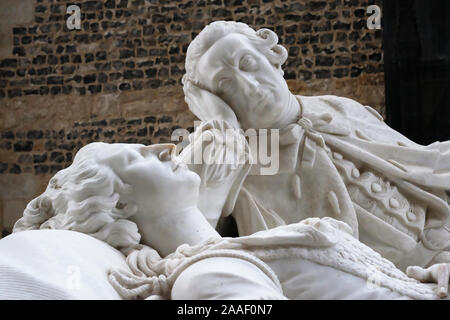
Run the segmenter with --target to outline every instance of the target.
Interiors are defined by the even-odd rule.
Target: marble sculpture
[[[14,233],[0,241],[0,299],[358,299],[447,299],[450,268],[450,142],[437,142],[427,146],[418,145],[389,127],[375,110],[350,99],[336,96],[304,96],[291,94],[283,76],[282,67],[288,52],[279,44],[277,35],[269,29],[254,30],[243,23],[219,21],[206,26],[188,47],[183,88],[188,107],[202,122],[189,137],[189,144],[178,154],[174,144],[151,145],[91,143],[78,151],[71,166],[55,174],[44,193],[31,201],[14,227]],[[261,174],[264,163],[258,162],[245,131],[260,132],[272,130],[280,135],[276,145],[268,138],[269,150],[277,152],[279,164],[276,174]],[[231,162],[204,161],[196,164],[191,161],[197,151],[207,158],[234,156]],[[239,235],[234,237],[219,225],[232,217]]]

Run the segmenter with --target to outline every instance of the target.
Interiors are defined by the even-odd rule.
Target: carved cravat
[[[386,126],[376,111],[358,104],[353,106],[359,114],[346,113],[344,106],[349,100],[331,96],[318,97],[301,97],[302,115],[297,122],[280,131],[280,163],[277,184],[284,184],[283,179],[288,179],[289,192],[284,207],[269,203],[266,199],[268,193],[256,186],[268,178],[262,177],[248,177],[241,195],[249,204],[245,209],[260,214],[268,227],[278,221],[292,224],[292,218],[286,218],[285,208],[294,198],[297,204],[291,210],[298,212],[299,220],[305,216],[330,216],[348,223],[359,238],[402,267],[429,262],[441,251],[450,245],[448,218],[450,214],[444,190],[449,190],[449,175],[444,165],[449,155],[444,144],[436,144],[426,147],[415,144]],[[345,187],[343,191],[335,182],[323,188],[316,186],[314,176],[320,179],[341,180]],[[313,212],[304,212],[303,208],[316,208]],[[303,196],[306,187],[309,192],[307,197]],[[315,202],[328,202],[328,205],[312,203]],[[317,199],[311,200],[311,195],[315,195]],[[319,213],[317,208],[327,210]],[[357,220],[352,225],[353,217]]]

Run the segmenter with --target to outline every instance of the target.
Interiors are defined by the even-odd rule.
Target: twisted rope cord
[[[162,296],[163,298],[170,299],[171,288],[180,274],[190,266],[201,260],[216,257],[225,257],[241,259],[251,263],[260,269],[275,284],[281,295],[283,294],[281,283],[278,278],[268,265],[250,253],[235,250],[223,249],[206,252],[202,252],[193,256],[182,262],[176,267],[170,275],[161,274],[157,276],[148,276],[142,275],[138,276],[126,271],[115,269],[111,270],[108,277],[113,287],[118,291],[120,295],[126,299],[148,298],[149,296],[156,295]]]

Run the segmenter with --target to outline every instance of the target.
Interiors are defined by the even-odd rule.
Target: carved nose
[[[244,89],[245,95],[249,96],[254,95],[257,90],[259,83],[253,78],[249,76],[243,74],[239,74],[240,79],[241,79],[244,84]]]
[[[162,161],[170,161],[173,155],[175,149],[175,145],[173,144],[165,144],[165,148],[159,153],[158,158]]]
[[[150,153],[153,154],[157,155],[160,160],[163,161],[169,161],[174,153],[176,145],[168,143],[164,143],[166,144],[156,144],[142,147],[141,152],[144,157],[148,156]]]

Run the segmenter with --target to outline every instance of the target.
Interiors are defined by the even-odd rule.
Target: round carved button
[[[342,154],[338,153],[339,152],[334,152],[333,154],[333,158],[337,160],[342,160],[343,158]]]
[[[414,221],[418,218],[417,217],[415,213],[411,211],[409,211],[408,210],[407,215],[408,220],[413,222]]]
[[[391,198],[389,201],[390,206],[395,209],[399,208],[400,204],[398,200],[394,198]]]
[[[382,188],[380,184],[378,183],[372,183],[371,188],[371,190],[375,193],[380,193],[382,190]]]
[[[357,168],[353,168],[352,171],[352,177],[357,178],[361,177],[360,176],[360,172]]]

